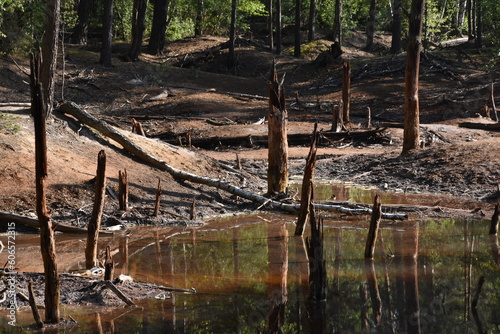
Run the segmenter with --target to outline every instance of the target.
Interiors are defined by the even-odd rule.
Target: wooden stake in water
[[[373,258],[374,254],[375,246],[378,233],[378,230],[382,214],[380,196],[377,194],[375,197],[372,211],[372,215],[370,225],[369,232],[366,244],[364,258]]]

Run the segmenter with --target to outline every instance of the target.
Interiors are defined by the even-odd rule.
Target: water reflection
[[[315,298],[317,303],[311,303],[311,292],[309,284],[317,272],[315,267],[309,265],[304,239],[293,236],[294,226],[288,217],[273,216],[269,222],[255,216],[246,218],[245,223],[236,228],[211,228],[184,231],[175,235],[154,230],[141,240],[122,238],[116,244],[114,257],[118,265],[118,272],[129,274],[137,280],[145,280],[159,284],[186,288],[195,287],[199,293],[192,295],[175,294],[172,298],[163,300],[149,299],[140,303],[141,308],[132,310],[114,309],[65,308],[63,316],[78,319],[78,331],[127,333],[144,332],[219,333],[362,333],[404,333],[495,332],[500,329],[500,255],[498,238],[489,236],[487,222],[454,220],[419,222],[401,222],[382,225],[374,261],[364,262],[363,253],[367,222],[354,225],[350,222],[324,220],[323,253],[326,278],[325,297]],[[475,308],[471,306],[480,276],[486,277]],[[30,325],[32,319],[29,311],[19,313],[18,320]],[[0,326],[6,326],[6,317],[0,317]]]

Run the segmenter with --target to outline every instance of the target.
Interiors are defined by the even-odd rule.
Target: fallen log
[[[38,228],[40,227],[38,220],[33,218],[26,217],[19,215],[2,212],[0,212],[0,221],[5,223],[12,222],[24,225],[29,227]],[[83,228],[76,227],[60,223],[54,223],[55,231],[66,233],[83,234],[88,234],[87,229]],[[101,236],[112,236],[113,234],[112,232],[100,231],[99,234]]]
[[[486,123],[466,122],[461,122],[463,123],[459,123],[459,127],[484,130],[493,131],[500,131],[500,123]]]
[[[281,210],[295,214],[299,211],[300,205],[289,204],[270,199],[266,197],[249,192],[220,180],[201,176],[180,170],[173,167],[148,153],[131,141],[119,131],[106,123],[99,120],[80,108],[73,102],[65,102],[59,107],[60,111],[71,115],[81,122],[120,144],[124,149],[138,158],[151,165],[170,174],[175,178],[209,186],[217,188],[242,198],[261,204],[266,203],[266,206],[272,209]],[[316,208],[323,210],[335,211],[350,214],[371,214],[371,209],[353,209],[337,206],[321,205]],[[389,214],[384,213],[382,218],[400,220],[407,219],[407,215],[403,214]]]
[[[256,136],[250,135],[243,136],[223,137],[215,137],[195,138],[191,137],[191,144],[195,147],[205,149],[214,149],[221,146],[230,147],[252,147],[256,146],[263,147],[268,147],[268,135],[262,135]],[[332,141],[338,141],[342,139],[363,140],[369,140],[373,138],[383,138],[382,133],[388,128],[377,128],[377,129],[357,131],[339,132],[321,132],[317,145],[322,146],[330,145]],[[288,140],[289,146],[310,146],[311,138],[311,133],[297,133],[295,134],[288,134]],[[167,132],[157,134],[151,137],[156,138],[173,145],[178,144],[178,136],[183,134]]]

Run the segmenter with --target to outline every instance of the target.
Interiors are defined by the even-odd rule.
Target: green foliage
[[[20,127],[16,122],[16,121],[19,117],[0,112],[0,130],[3,132],[13,133],[15,134],[19,132],[21,128]]]

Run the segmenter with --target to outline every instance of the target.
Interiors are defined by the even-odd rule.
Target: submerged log
[[[173,167],[145,151],[113,127],[89,114],[81,109],[74,102],[68,102],[60,105],[60,111],[70,114],[86,125],[91,127],[120,144],[124,149],[146,163],[151,165],[170,174],[175,178],[209,186],[222,190],[245,199],[261,204],[267,203],[268,208],[282,210],[296,214],[301,206],[297,205],[284,203],[270,199],[266,197],[249,192],[223,181],[206,177],[183,171]],[[322,210],[335,211],[353,215],[366,214],[371,214],[371,209],[367,208],[352,209],[344,207],[340,205],[321,205],[315,204],[315,208]],[[384,213],[382,218],[403,220],[408,218],[406,214],[396,214]]]

